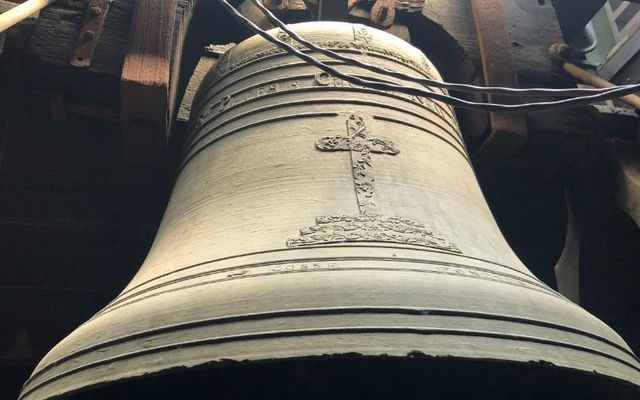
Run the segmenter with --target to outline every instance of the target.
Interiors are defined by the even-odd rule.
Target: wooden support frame
[[[82,28],[79,35],[76,47],[71,58],[70,63],[72,66],[84,68],[90,66],[97,44],[103,29],[104,22],[111,4],[113,0],[90,0],[88,4]]]
[[[478,41],[485,85],[492,86],[518,87],[518,80],[512,59],[510,35],[506,23],[505,0],[472,0],[471,3]],[[474,163],[481,172],[487,172],[497,168],[505,161],[515,154],[525,143],[527,139],[527,124],[524,114],[490,113],[490,120],[491,132],[488,138],[473,156]],[[488,100],[492,102],[510,102],[510,98],[489,95]]]
[[[126,160],[141,163],[155,163],[159,161],[163,151],[165,138],[169,127],[169,117],[171,66],[177,0],[136,0],[129,36],[129,46],[124,61],[121,77],[121,121],[123,156]]]

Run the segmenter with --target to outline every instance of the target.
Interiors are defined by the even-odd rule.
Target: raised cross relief
[[[329,136],[323,137],[316,142],[316,148],[322,151],[346,151],[350,153],[351,166],[359,212],[357,216],[340,215],[316,217],[316,226],[300,229],[300,237],[287,239],[287,246],[292,247],[328,243],[363,241],[379,241],[409,244],[442,249],[454,252],[461,253],[457,247],[428,229],[421,222],[399,217],[387,217],[377,213],[375,179],[373,171],[372,154],[396,155],[401,152],[392,140],[374,137],[370,134],[362,117],[352,114],[346,121],[347,135]]]
[[[322,151],[349,151],[351,160],[352,172],[354,179],[356,193],[360,214],[370,214],[375,213],[377,206],[375,199],[375,190],[373,169],[371,153],[397,155],[400,151],[391,140],[370,137],[366,128],[363,118],[352,114],[347,121],[347,136],[329,136],[322,138],[316,142],[316,147]]]

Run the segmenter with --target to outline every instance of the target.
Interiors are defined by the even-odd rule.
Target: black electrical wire
[[[340,71],[303,52],[260,28],[244,16],[225,0],[219,0],[220,4],[237,20],[243,24],[250,30],[270,42],[325,72],[353,84],[381,90],[388,90],[437,100],[455,107],[490,112],[527,112],[548,110],[558,108],[573,107],[579,105],[589,104],[593,102],[613,99],[636,92],[639,88],[634,85],[630,87],[619,87],[603,93],[560,100],[518,104],[502,104],[474,102],[443,94],[416,88],[380,81],[376,81],[360,78]]]
[[[263,5],[261,0],[252,0],[254,4],[258,7],[273,25],[279,28],[292,38],[303,45],[324,55],[344,62],[348,64],[364,68],[370,71],[383,74],[397,78],[418,83],[424,86],[441,88],[469,93],[477,93],[513,96],[518,96],[522,97],[527,96],[535,97],[544,96],[570,97],[594,94],[607,93],[614,89],[623,88],[634,88],[640,91],[640,85],[625,85],[606,88],[561,89],[539,88],[528,88],[524,89],[516,88],[494,87],[488,87],[465,84],[449,83],[412,75],[397,71],[395,71],[345,56],[341,54],[317,45],[305,39],[290,29],[268,9]]]

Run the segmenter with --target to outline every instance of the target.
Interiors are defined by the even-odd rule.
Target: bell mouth
[[[143,391],[136,398],[152,398],[144,392],[160,386],[157,398],[173,392],[172,398],[198,398],[200,391],[188,396],[180,396],[171,379],[193,388],[203,385],[203,393],[218,393],[216,387],[242,387],[243,382],[257,382],[256,391],[272,385],[279,398],[296,397],[291,385],[325,393],[343,386],[342,376],[352,376],[373,386],[356,389],[363,393],[386,393],[384,384],[378,389],[378,374],[395,376],[391,384],[413,388],[410,397],[429,390],[430,386],[412,386],[414,381],[437,383],[446,397],[446,388],[462,385],[443,375],[474,377],[471,385],[491,395],[494,386],[519,382],[516,386],[552,382],[575,398],[587,398],[593,393],[617,393],[624,386],[604,383],[607,379],[640,385],[640,369],[637,360],[621,339],[603,323],[560,296],[535,285],[511,285],[512,280],[487,281],[482,274],[464,275],[463,269],[438,268],[434,261],[410,262],[400,258],[352,259],[342,258],[337,266],[313,269],[281,268],[282,264],[268,262],[269,271],[244,267],[244,273],[230,275],[228,267],[211,269],[212,274],[202,274],[155,289],[172,296],[146,291],[122,303],[118,301],[71,334],[47,355],[23,389],[23,400],[49,399],[102,387],[128,388],[127,380],[152,379],[152,384],[139,383],[141,389],[123,389],[122,393],[106,394],[87,398],[126,398],[127,392]],[[306,375],[295,375],[304,370],[323,379],[310,383]],[[442,306],[441,299],[455,299],[455,308]],[[231,389],[222,398],[238,398]],[[477,398],[473,392],[466,392],[459,397]],[[562,398],[561,394],[552,393],[545,398]],[[212,279],[212,275],[223,274],[222,280]],[[360,366],[370,361],[377,367]],[[578,397],[585,387],[593,387]],[[575,385],[560,384],[572,380]]]
[[[321,399],[338,398],[361,399],[377,398],[394,399],[597,399],[637,399],[640,394],[639,388],[627,382],[602,375],[559,367],[545,363],[521,363],[486,360],[432,357],[417,352],[406,357],[377,356],[373,357],[350,354],[265,361],[223,361],[193,369],[173,369],[162,373],[114,383],[72,395],[69,399],[78,400],[101,399],[240,399]]]

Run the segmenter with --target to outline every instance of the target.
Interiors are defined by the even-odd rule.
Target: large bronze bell
[[[49,352],[23,388],[22,400],[57,398],[245,398],[378,397],[395,398],[637,398],[640,381],[640,363],[622,339],[608,326],[537,279],[518,259],[503,238],[482,195],[451,107],[432,100],[355,86],[324,73],[256,36],[228,51],[204,80],[197,97],[178,178],[153,247],[137,275],[118,297]],[[296,31],[320,45],[387,68],[440,79],[437,71],[421,52],[394,36],[359,25],[323,22],[294,25]],[[352,74],[395,81],[387,77],[332,61]],[[286,40],[284,32],[271,32]]]

